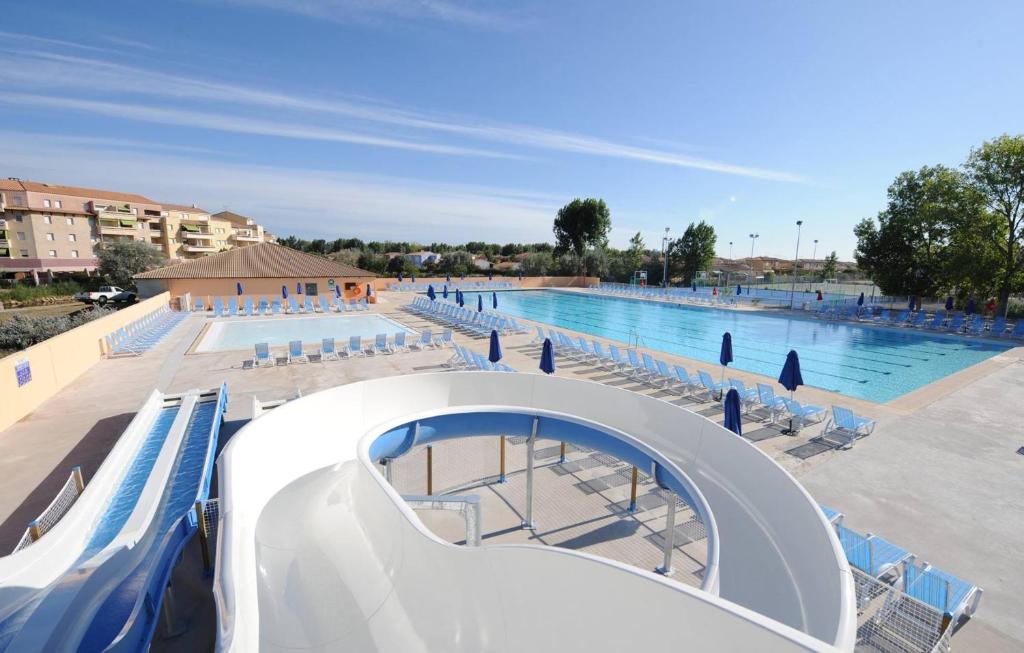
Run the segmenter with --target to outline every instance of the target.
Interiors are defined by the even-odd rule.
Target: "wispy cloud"
[[[463,3],[440,0],[207,0],[238,6],[283,12],[341,24],[382,22],[386,20],[419,21],[430,21],[493,28],[510,26],[510,19],[496,12],[489,12],[467,6]]]
[[[430,132],[499,144],[514,148],[527,148],[637,161],[780,182],[807,183],[804,175],[761,167],[735,164],[664,149],[638,146],[593,136],[520,124],[492,123],[468,116],[436,114],[369,101],[311,97],[152,71],[90,58],[43,52],[0,52],[0,79],[15,87],[48,90],[108,91],[157,98],[184,98],[261,110],[288,110],[303,115],[356,121],[356,126],[377,125],[387,127],[391,135],[398,127],[412,134]],[[214,120],[208,113],[201,119],[175,112],[177,124],[203,123],[207,128],[227,128],[228,123],[236,126],[232,131],[301,137],[294,134],[305,132],[335,134],[326,139],[447,154],[472,154],[496,156],[494,152],[472,148],[421,143],[416,137],[405,140],[357,134],[350,123],[347,130],[311,126],[305,121],[295,128],[262,122],[256,125],[243,117]],[[54,101],[68,108],[113,114],[114,108],[86,100],[68,99],[64,93]],[[165,108],[146,111],[144,106],[130,107],[133,118],[152,120],[158,115],[167,117]],[[22,98],[37,104],[43,102],[39,95],[23,93]],[[284,130],[291,134],[271,133]]]
[[[564,197],[521,189],[459,184],[439,184],[432,181],[346,172],[222,163],[203,158],[132,150],[132,142],[125,140],[117,150],[102,149],[80,139],[0,131],[0,142],[4,142],[5,175],[140,193],[160,201],[196,203],[210,211],[227,207],[256,218],[276,233],[315,237],[357,236],[368,239],[405,239],[431,242],[442,238],[452,241],[479,240],[503,242],[518,241],[533,242],[551,239],[551,219]]]
[[[17,33],[4,31],[0,31],[0,39],[9,43],[29,43],[37,45],[54,46],[65,48],[70,48],[100,52],[109,52],[109,50],[104,48],[70,41],[21,33]]]

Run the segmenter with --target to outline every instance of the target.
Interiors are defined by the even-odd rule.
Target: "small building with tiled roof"
[[[213,297],[231,297],[237,295],[237,285],[241,285],[243,295],[270,299],[281,296],[283,287],[295,294],[298,284],[307,295],[335,295],[337,287],[346,299],[361,298],[365,296],[367,284],[372,284],[376,275],[372,272],[269,242],[264,242],[178,263],[139,274],[134,277],[140,297],[148,297],[167,291],[172,298],[189,296],[193,304],[198,297],[209,303]]]

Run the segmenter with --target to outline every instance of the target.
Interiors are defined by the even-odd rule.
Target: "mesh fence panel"
[[[74,472],[72,472],[63,486],[45,510],[34,521],[38,529],[39,538],[44,535],[55,526],[70,509],[80,495]],[[14,550],[16,552],[31,545],[35,541],[30,527],[25,532]]]
[[[209,499],[205,502],[203,507],[202,518],[205,530],[211,542],[215,541],[217,533],[219,513],[219,499]]]
[[[858,620],[856,651],[875,651],[885,653],[924,653],[935,652],[944,653],[949,650],[949,641],[952,629],[946,622],[941,612],[905,594],[895,587],[874,578],[852,567],[856,589]]]
[[[528,438],[508,437],[505,441],[505,483],[500,483],[500,439],[497,435],[441,441],[432,445],[432,489],[434,494],[477,494],[481,496],[483,543],[522,542],[550,545],[584,551],[646,569],[660,568],[663,560],[668,496],[675,497],[677,504],[673,543],[673,579],[699,587],[706,560],[706,533],[703,522],[690,507],[672,493],[658,488],[647,474],[638,470],[635,510],[630,510],[633,467],[615,456],[566,443],[564,462],[560,462],[562,444],[555,440],[537,439],[534,449],[535,464],[533,518],[537,528],[523,531],[520,524],[525,518]],[[392,463],[392,484],[403,495],[427,494],[427,448],[420,445]],[[424,523],[440,536],[457,543],[461,537],[453,526],[450,532],[441,532],[426,514],[420,513]]]

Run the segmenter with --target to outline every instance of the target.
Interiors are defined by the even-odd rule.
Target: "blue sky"
[[[749,255],[751,231],[761,234],[754,253],[793,257],[797,218],[804,221],[801,256],[832,251],[849,259],[855,243],[851,227],[884,206],[886,187],[898,172],[926,164],[959,165],[972,146],[1003,133],[1024,132],[1024,58],[1018,41],[1024,4],[1015,2],[650,2],[475,2],[460,0],[169,0],[165,2],[8,3],[0,33],[0,175],[139,192],[155,199],[251,214],[280,235],[461,242],[551,240],[551,221],[558,207],[576,196],[603,196],[613,212],[612,244],[620,246],[637,230],[655,247],[667,225],[677,236],[691,220],[708,219],[719,233],[719,254]]]

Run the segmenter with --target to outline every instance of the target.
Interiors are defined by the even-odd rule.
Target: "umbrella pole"
[[[794,435],[796,434],[793,429],[793,419],[791,414],[789,418],[788,424],[789,424],[788,428],[783,430],[781,434],[790,435]],[[790,398],[792,402],[794,395],[794,391],[790,390]]]

